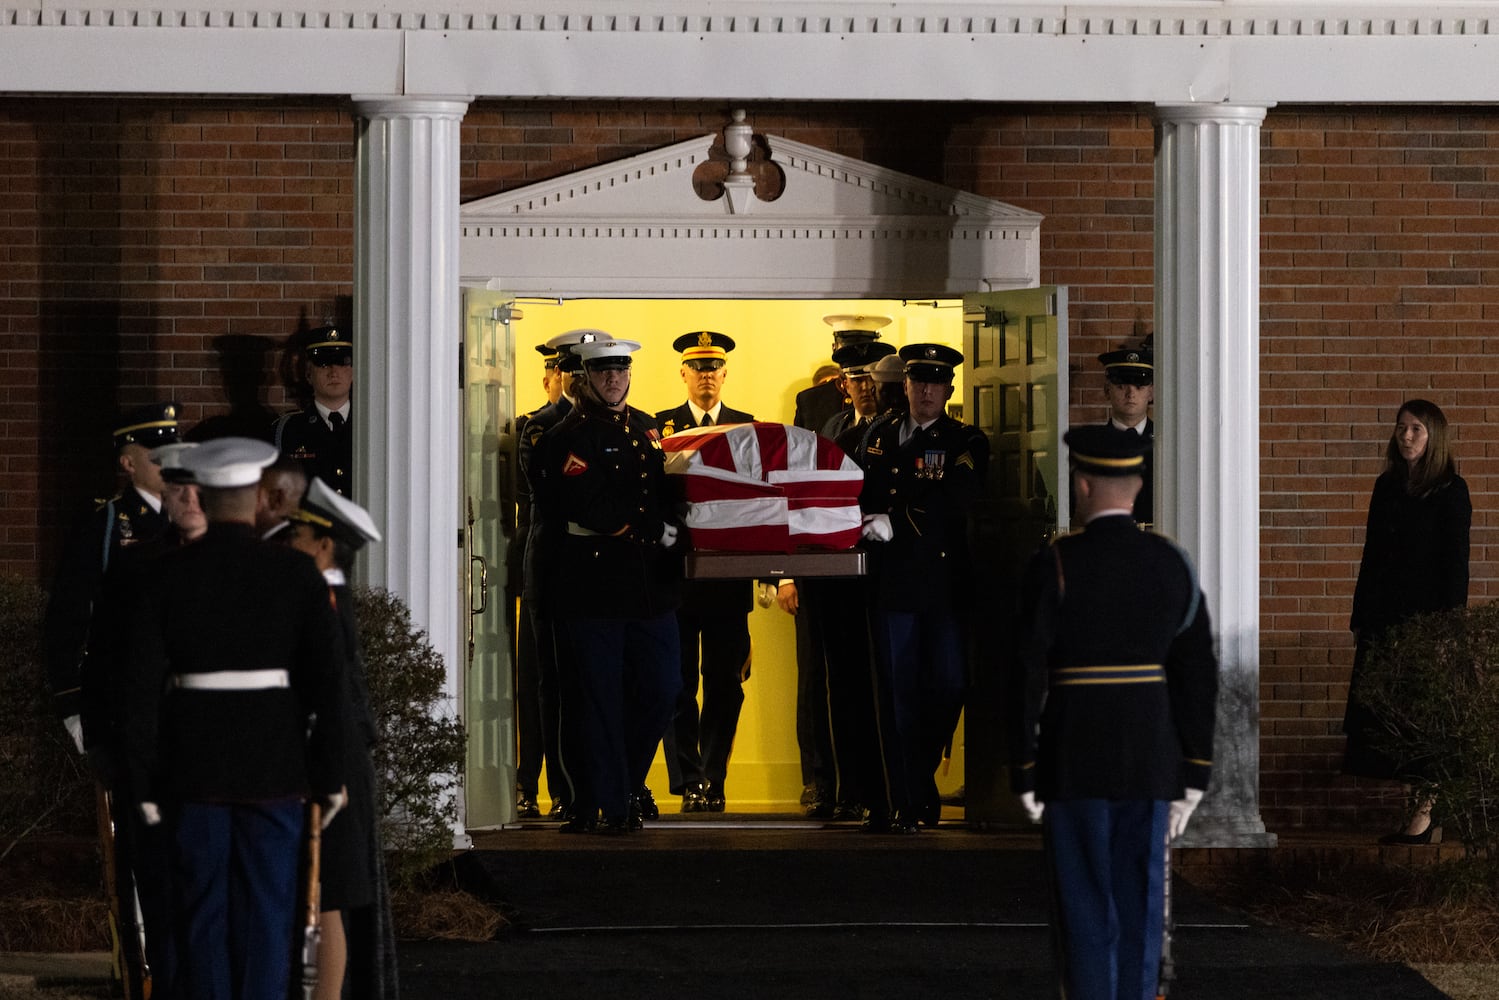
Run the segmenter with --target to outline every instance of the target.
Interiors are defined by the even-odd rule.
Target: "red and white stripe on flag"
[[[862,484],[862,471],[837,445],[809,430],[774,422],[693,428],[663,439],[667,472],[676,476],[689,509],[684,521],[696,548],[735,551],[792,551],[801,547],[848,549],[858,541],[861,523],[858,497]]]

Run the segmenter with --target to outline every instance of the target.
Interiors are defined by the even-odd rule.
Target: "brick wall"
[[[1391,806],[1383,786],[1361,787],[1336,775],[1351,645],[1346,626],[1366,504],[1395,408],[1408,395],[1427,395],[1447,409],[1474,498],[1473,600],[1490,600],[1498,587],[1490,498],[1497,484],[1485,398],[1496,367],[1484,332],[1499,306],[1499,198],[1499,114],[1482,111],[1272,109],[1263,132],[1262,805],[1270,826],[1372,824]],[[170,395],[183,401],[190,422],[227,409],[217,344],[252,348],[264,406],[285,405],[276,356],[289,333],[330,316],[346,322],[352,277],[353,121],[340,103],[89,100],[10,101],[0,113],[0,573],[46,576],[62,521],[107,484],[108,449],[95,435],[117,406]],[[754,128],[1042,212],[1042,280],[1069,286],[1074,421],[1098,420],[1104,410],[1095,354],[1152,330],[1152,131],[1149,117],[1132,108],[785,104],[752,110]],[[462,196],[472,199],[721,129],[729,109],[715,104],[476,103],[462,125]]]

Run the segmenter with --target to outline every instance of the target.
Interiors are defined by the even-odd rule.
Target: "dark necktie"
[[[702,420],[700,426],[712,426],[714,422],[711,414],[705,412]]]
[[[329,420],[332,430],[336,433],[342,429],[345,423],[345,418],[340,412],[334,411],[329,414]]]

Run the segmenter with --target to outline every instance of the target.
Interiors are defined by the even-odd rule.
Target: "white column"
[[[1158,529],[1184,546],[1195,560],[1212,619],[1221,665],[1213,783],[1187,834],[1188,846],[1274,846],[1259,814],[1259,294],[1259,147],[1265,106],[1158,106],[1155,187],[1156,360],[1155,505]]]
[[[384,532],[384,542],[366,548],[362,579],[399,595],[446,664],[449,693],[456,699],[463,662],[459,609],[460,357],[461,323],[458,279],[459,129],[469,98],[356,99],[358,133],[356,154],[354,324],[356,377],[355,494]]]

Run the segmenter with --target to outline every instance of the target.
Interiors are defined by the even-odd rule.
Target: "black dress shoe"
[[[619,836],[631,833],[633,829],[629,817],[605,817],[597,823],[594,832],[603,836]]]
[[[885,833],[890,832],[890,815],[885,809],[870,809],[865,812],[861,824],[861,831],[869,833]]]
[[[706,795],[707,811],[720,813],[725,811],[726,805],[726,800],[722,785],[715,783],[708,788]]]
[[[651,791],[647,786],[642,785],[636,797],[639,804],[641,816],[646,820],[654,820],[659,819],[660,811]]]
[[[521,793],[517,800],[517,815],[519,819],[540,819],[541,814],[535,798]]]
[[[834,803],[830,799],[822,798],[817,798],[803,804],[803,815],[810,819],[828,819],[833,817],[835,809]]]
[[[547,817],[548,819],[560,821],[566,819],[568,814],[569,808],[568,804],[560,800],[554,800]]]
[[[563,822],[559,827],[559,832],[565,834],[580,834],[593,832],[597,824],[595,819],[574,815]]]
[[[688,787],[683,790],[681,812],[686,813],[707,812],[709,807],[707,797],[701,787]]]
[[[915,818],[898,811],[893,813],[890,819],[888,832],[892,834],[916,834],[919,829],[919,825]]]
[[[830,817],[834,822],[859,821],[864,818],[865,811],[858,803],[840,802],[834,805]]]

